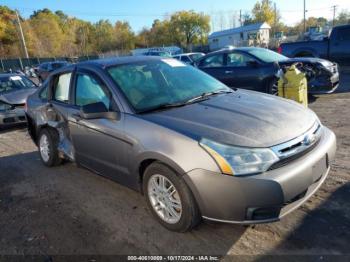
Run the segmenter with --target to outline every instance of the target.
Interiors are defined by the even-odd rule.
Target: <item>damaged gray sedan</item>
[[[0,127],[16,124],[25,123],[26,121],[24,109],[27,97],[32,94],[37,90],[37,86],[30,80],[23,76],[16,74],[0,74]]]
[[[292,101],[247,90],[233,90],[206,74],[175,59],[150,57],[126,57],[122,58],[91,61],[69,66],[52,74],[42,88],[27,99],[27,113],[29,133],[38,147],[42,161],[47,167],[61,164],[64,158],[143,193],[151,212],[160,223],[170,230],[183,232],[191,229],[204,219],[229,223],[253,224],[277,221],[297,208],[313,195],[326,179],[330,169],[330,162],[335,158],[336,140],[334,133],[322,124],[312,111]]]

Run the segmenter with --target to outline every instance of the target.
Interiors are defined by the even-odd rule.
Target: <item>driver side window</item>
[[[224,56],[223,54],[219,54],[217,55],[213,55],[206,58],[201,62],[200,66],[205,68],[214,67],[223,67],[224,65]]]
[[[254,61],[254,59],[246,55],[241,53],[237,53],[233,52],[234,53],[229,53],[227,56],[227,66],[232,67],[243,67],[247,66],[247,63],[253,61]]]
[[[94,77],[90,75],[78,73],[76,80],[76,85],[75,104],[78,106],[83,106],[94,103],[101,102],[105,104],[106,108],[110,111],[115,111],[116,107],[113,101],[112,96],[110,92],[107,87],[102,84]]]

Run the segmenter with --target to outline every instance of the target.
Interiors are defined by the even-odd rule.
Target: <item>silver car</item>
[[[0,128],[10,125],[22,123],[26,123],[24,108],[27,97],[32,94],[37,90],[37,86],[30,80],[24,76],[16,74],[0,74]]]
[[[191,229],[203,219],[230,223],[245,224],[266,223],[276,221],[297,208],[313,195],[326,179],[336,150],[336,139],[334,133],[322,124],[314,112],[292,101],[248,90],[233,90],[206,74],[175,59],[140,56],[91,61],[72,65],[54,73],[40,90],[27,99],[27,113],[29,133],[38,146],[42,162],[48,166],[58,165],[65,158],[91,170],[141,192],[144,196],[153,215],[162,225],[171,230],[183,232]]]

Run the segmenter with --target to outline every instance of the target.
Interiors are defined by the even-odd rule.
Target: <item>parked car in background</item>
[[[56,61],[52,62],[46,62],[39,65],[36,70],[38,71],[36,72],[40,81],[45,81],[49,74],[53,71],[62,67],[69,65],[70,63],[66,61]]]
[[[350,25],[344,25],[342,26],[338,26],[333,28],[329,36],[321,41],[304,41],[298,42],[282,43],[279,48],[279,53],[289,57],[317,57],[327,59],[336,62],[341,65],[350,65]]]
[[[248,47],[240,48],[228,48],[210,53],[200,59],[195,63],[198,68],[211,75],[230,87],[248,89],[273,94],[277,94],[277,83],[278,79],[277,74],[281,67],[286,67],[296,63],[300,63],[299,69],[305,72],[308,80],[308,93],[326,93],[333,92],[337,87],[339,83],[339,74],[337,64],[328,61],[323,59],[315,58],[289,58],[270,50],[264,48]]]
[[[13,124],[22,123],[26,122],[24,107],[27,97],[32,94],[37,90],[37,86],[30,80],[26,77],[22,75],[16,74],[0,74],[0,127],[4,127],[6,125]]]
[[[148,56],[154,56],[167,57],[171,57],[171,54],[169,52],[165,51],[150,51],[146,53],[143,55]]]
[[[335,157],[336,139],[332,131],[322,125],[314,112],[290,100],[241,89],[234,91],[212,77],[175,59],[137,56],[84,62],[55,71],[41,89],[27,99],[28,131],[37,146],[43,163],[48,166],[58,165],[64,157],[100,174],[108,177],[143,193],[152,214],[162,225],[171,230],[184,232],[201,222],[201,218],[229,223],[248,224],[264,223],[276,221],[297,208],[310,198],[326,179],[330,169],[329,163]]]
[[[191,64],[191,65],[196,61],[205,55],[204,53],[200,53],[196,52],[198,53],[186,53],[174,55],[173,58],[177,59],[187,64]]]

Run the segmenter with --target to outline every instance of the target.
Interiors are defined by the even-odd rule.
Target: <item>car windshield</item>
[[[204,56],[204,54],[200,53],[196,53],[198,54],[193,54],[189,55],[192,60],[195,61]]]
[[[1,93],[18,90],[23,89],[35,88],[35,84],[26,78],[25,77],[14,75],[16,76],[6,76],[4,77],[0,76],[0,93]]]
[[[159,60],[147,61],[110,67],[108,71],[111,76],[120,88],[134,109],[138,112],[147,111],[153,108],[156,108],[162,105],[168,105],[182,103],[206,93],[216,92],[221,90],[229,92],[231,89],[212,77],[191,66],[188,66],[177,60],[169,58]]]
[[[272,62],[278,62],[283,61],[288,59],[287,57],[273,51],[267,49],[259,48],[255,48],[250,50],[247,52],[265,62],[269,63]]]

